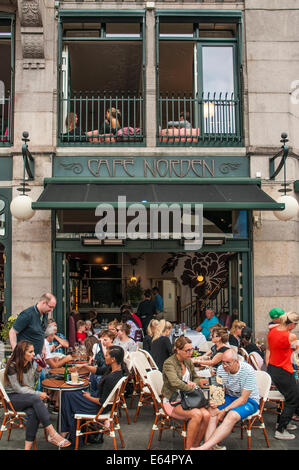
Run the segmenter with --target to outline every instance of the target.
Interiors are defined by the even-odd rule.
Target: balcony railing
[[[12,144],[12,105],[11,98],[10,94],[5,97],[0,97],[0,146],[8,146]]]
[[[127,93],[89,92],[74,92],[69,98],[60,97],[60,112],[58,140],[61,145],[96,145],[100,146],[107,145],[143,145],[144,141],[144,100],[142,96],[136,93],[125,92]]]
[[[158,118],[160,125],[157,132],[157,137],[158,145],[230,146],[238,146],[242,145],[241,104],[239,99],[232,94],[215,94],[199,95],[186,95],[170,94],[160,95],[159,100]]]

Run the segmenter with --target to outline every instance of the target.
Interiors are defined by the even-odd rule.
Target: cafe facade
[[[45,291],[52,291],[57,297],[56,317],[61,330],[66,331],[68,314],[73,310],[88,313],[92,308],[108,319],[116,317],[123,302],[138,303],[138,292],[158,285],[164,300],[165,318],[173,322],[183,321],[194,327],[201,319],[205,308],[211,307],[219,314],[241,319],[254,328],[257,337],[265,334],[269,311],[273,306],[298,311],[298,214],[287,221],[278,220],[274,213],[283,212],[285,206],[277,200],[287,185],[288,194],[298,200],[298,138],[294,129],[298,110],[290,98],[291,83],[299,66],[294,52],[281,50],[285,37],[272,36],[271,25],[279,16],[289,33],[288,42],[299,42],[295,28],[288,28],[297,19],[291,1],[276,7],[275,19],[265,3],[257,9],[254,1],[236,2],[141,2],[137,7],[129,2],[50,2],[18,1],[13,8],[1,0],[3,53],[12,72],[2,81],[10,93],[2,99],[2,120],[0,206],[3,285],[3,315],[16,314],[32,303]],[[29,220],[20,220],[10,214],[9,203],[19,195],[25,181],[35,214]],[[201,244],[195,245],[179,230],[187,220],[191,228],[196,226],[196,209],[202,207]],[[114,233],[101,238],[96,230],[106,209],[113,209]],[[270,75],[267,66],[276,70],[286,55],[290,54],[289,81]],[[281,153],[281,132],[289,134],[288,155]],[[118,121],[116,131],[106,115],[113,110]],[[151,225],[153,206],[157,213],[157,226],[153,232]],[[30,152],[29,171],[22,147],[25,143]],[[284,165],[273,179],[273,173],[284,156]],[[269,50],[279,53],[268,64]],[[21,134],[29,132],[29,141]],[[128,235],[133,226],[134,236]]]

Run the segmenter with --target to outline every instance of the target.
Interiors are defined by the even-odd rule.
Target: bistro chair
[[[147,448],[147,450],[150,450],[155,431],[159,431],[158,441],[161,441],[163,431],[170,429],[175,432],[182,436],[184,440],[184,449],[186,448],[187,424],[185,421],[180,421],[170,417],[165,411],[163,407],[163,396],[161,392],[163,385],[163,376],[161,371],[157,370],[153,370],[148,373],[147,378],[147,384],[152,394],[155,413],[155,417],[150,436]]]
[[[125,412],[127,417],[128,424],[131,424],[130,418],[129,416],[128,409],[126,401],[125,394],[126,388],[129,382],[130,376],[131,375],[128,375],[122,384],[119,395],[120,401],[119,399],[118,407],[118,411],[120,418],[121,416],[121,409],[124,409]]]
[[[125,446],[121,431],[117,414],[118,414],[118,409],[120,398],[120,392],[123,384],[127,379],[127,377],[123,377],[116,384],[96,415],[80,414],[75,414],[76,426],[76,431],[75,450],[78,450],[80,436],[86,436],[86,440],[89,434],[96,434],[101,433],[111,437],[113,440],[114,450],[117,450],[117,444],[115,432],[117,430],[119,434],[121,445],[124,449]],[[102,412],[106,406],[111,405],[111,410],[105,413]],[[95,424],[99,429],[94,429]],[[92,430],[88,427],[92,424]]]
[[[248,450],[252,449],[251,448],[251,434],[253,429],[262,429],[265,437],[267,447],[271,446],[270,445],[268,437],[263,418],[263,413],[265,404],[268,398],[269,393],[271,385],[271,379],[270,375],[266,372],[258,370],[259,371],[255,371],[260,399],[259,408],[256,412],[246,418],[247,419],[242,420],[240,425],[241,429],[241,439],[243,439],[243,433],[245,428],[247,433],[248,445]]]
[[[155,361],[149,352],[145,350],[141,349],[138,350],[143,353],[146,357],[148,361],[151,366],[152,369],[156,369],[159,370],[159,369]]]
[[[259,353],[254,351],[248,355],[248,363],[256,370],[262,370],[262,367],[264,363],[264,361],[260,355],[259,354]]]
[[[280,415],[284,408],[285,397],[284,399],[284,397],[272,383],[269,393],[267,402],[265,407],[265,411],[270,412],[271,412],[277,415],[277,423],[279,420]]]
[[[134,420],[136,423],[141,407],[149,405],[153,405],[152,394],[147,385],[147,376],[148,372],[152,369],[151,365],[145,355],[141,351],[131,352],[131,358],[133,366],[135,373],[136,379],[139,385],[139,394],[138,403]]]
[[[4,417],[1,425],[0,432],[0,441],[4,431],[8,431],[7,440],[10,440],[11,432],[14,429],[26,429],[27,414],[25,412],[17,411],[14,408],[7,393],[6,393],[4,385],[4,376],[5,368],[0,371],[0,397],[4,411]],[[33,449],[37,451],[36,438],[33,443]],[[44,430],[45,439],[47,442],[47,435],[46,430]]]

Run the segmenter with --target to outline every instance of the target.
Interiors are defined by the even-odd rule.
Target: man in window
[[[211,328],[217,324],[219,322],[213,310],[207,309],[205,313],[206,317],[204,321],[196,328],[196,331],[201,332],[202,332],[208,341],[211,331]]]

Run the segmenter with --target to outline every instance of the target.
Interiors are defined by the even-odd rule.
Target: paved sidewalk
[[[143,407],[140,412],[137,422],[133,422],[137,402],[136,398],[133,407],[129,412],[132,423],[128,425],[126,417],[123,411],[120,420],[121,428],[125,443],[125,451],[137,451],[146,450],[154,418],[152,407]],[[299,450],[299,422],[298,429],[291,432],[296,435],[296,439],[288,441],[278,440],[274,438],[276,415],[268,412],[264,412],[264,418],[271,448],[267,448],[262,430],[256,428],[252,432],[252,450]],[[157,453],[157,451],[183,451],[183,439],[178,435],[169,430],[163,432],[161,442],[158,441],[158,432],[156,432],[152,443],[151,450]],[[0,445],[0,450],[23,450],[24,446],[24,430],[20,429],[12,430],[10,442],[6,440],[7,435],[4,431]],[[228,450],[247,450],[247,437],[244,433],[244,440],[240,439],[240,429],[236,429],[230,436],[223,441],[223,445],[226,445]],[[89,450],[106,450],[113,451],[113,443],[111,438],[104,436],[104,444],[88,444],[81,449],[82,451]],[[41,428],[38,432],[37,443],[38,450],[58,450],[55,446],[45,441],[43,431]],[[51,415],[53,424],[56,428],[57,415]],[[119,445],[119,453],[121,451],[120,442],[117,436],[117,441]],[[72,448],[63,449],[64,452],[70,452]],[[3,416],[3,410],[0,410],[1,423]]]

